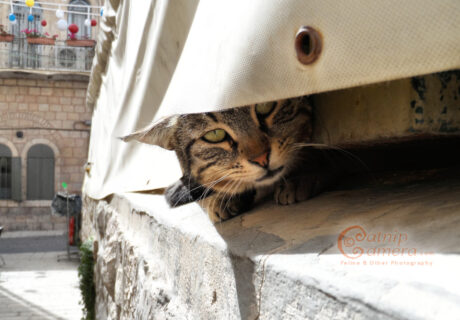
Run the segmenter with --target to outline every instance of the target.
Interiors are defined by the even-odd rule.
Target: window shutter
[[[55,171],[54,153],[50,147],[42,144],[37,144],[30,148],[27,154],[27,180],[26,195],[28,200],[51,200],[54,195],[54,169]]]
[[[12,181],[11,190],[11,198],[16,201],[18,201],[18,202],[22,200],[21,179],[21,158],[19,157],[13,157],[12,160],[12,178],[11,183]]]

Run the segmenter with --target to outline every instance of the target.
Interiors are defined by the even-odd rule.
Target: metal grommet
[[[322,41],[321,36],[318,31],[311,27],[307,26],[302,26],[298,31],[296,35],[295,42],[295,47],[297,55],[298,60],[303,64],[307,65],[313,63],[319,56],[321,52],[322,48]]]

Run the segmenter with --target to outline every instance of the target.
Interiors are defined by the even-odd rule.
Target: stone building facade
[[[91,112],[85,105],[86,93],[101,16],[100,10],[103,0],[56,0],[40,1],[36,0],[32,9],[25,7],[23,1],[14,1],[10,4],[0,4],[0,23],[2,27],[0,38],[0,225],[7,230],[33,230],[62,229],[66,228],[66,217],[51,215],[51,200],[56,192],[63,191],[62,183],[66,182],[68,192],[74,194],[80,193],[84,175],[83,167],[86,162],[89,136]],[[81,41],[70,43],[69,30],[60,30],[57,26],[57,10],[63,10],[67,25],[76,24],[79,29],[74,38]],[[50,43],[43,42],[37,43],[31,42],[26,30],[35,30],[43,36],[50,38],[56,35],[56,40]],[[16,23],[11,23],[7,17],[12,11],[16,17]],[[96,20],[96,26],[88,26],[85,22],[87,18]]]
[[[65,228],[65,217],[52,216],[50,206],[54,192],[63,191],[62,182],[67,183],[69,193],[80,193],[87,155],[91,112],[85,105],[85,98],[88,81],[88,76],[64,75],[49,76],[2,74],[0,80],[0,157],[1,161],[0,204],[0,224],[7,230],[41,230]]]

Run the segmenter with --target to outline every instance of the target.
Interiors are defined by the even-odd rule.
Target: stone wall
[[[95,279],[97,296],[96,301],[96,319],[236,319],[239,313],[237,300],[234,299],[236,293],[233,278],[221,276],[232,273],[232,265],[225,255],[225,251],[215,251],[208,245],[196,243],[196,239],[182,238],[182,234],[177,230],[166,228],[146,214],[136,210],[119,212],[120,208],[104,201],[95,201],[86,197],[84,202],[83,225],[82,235],[84,239],[95,238]],[[188,266],[174,262],[179,256],[182,262],[188,261]],[[200,295],[197,291],[197,286],[205,286]]]
[[[89,139],[89,126],[84,122],[91,119],[91,110],[85,106],[86,89],[88,84],[88,77],[70,77],[57,79],[43,77],[35,80],[32,76],[14,77],[0,78],[0,144],[6,145],[11,150],[13,157],[21,157],[21,184],[22,192],[21,201],[5,200],[0,200],[0,225],[4,225],[6,230],[41,230],[63,228],[65,219],[61,217],[51,217],[50,200],[28,200],[26,195],[27,183],[27,152],[34,144],[45,144],[53,150],[55,157],[55,179],[54,183],[55,191],[62,190],[61,183],[66,181],[69,193],[80,193],[84,175],[83,167],[86,162]]]
[[[1,225],[3,225],[7,231],[26,230],[66,230],[66,218],[56,215],[51,214],[48,200],[47,202],[46,206],[40,207],[22,207],[17,205],[7,208],[1,208]]]
[[[460,312],[459,297],[460,277],[457,272],[460,262],[458,253],[459,239],[451,236],[458,228],[460,181],[443,177],[440,181],[392,187],[387,186],[331,192],[297,205],[280,207],[268,202],[249,213],[213,226],[199,207],[194,203],[174,209],[169,208],[162,196],[139,194],[114,195],[103,200],[84,199],[82,238],[94,240],[97,319],[348,319],[451,319]],[[420,253],[415,256],[363,256],[353,260],[346,257],[338,248],[338,236],[351,227],[361,225],[369,234],[402,232],[408,236],[404,246],[413,247]],[[400,263],[411,262],[415,265],[393,264],[394,260]]]

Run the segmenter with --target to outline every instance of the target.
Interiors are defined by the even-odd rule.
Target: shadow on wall
[[[272,255],[313,254],[318,257],[322,255],[338,255],[342,260],[351,261],[360,257],[388,259],[395,257],[419,257],[424,254],[460,254],[460,238],[450,236],[457,233],[460,226],[458,215],[460,211],[460,179],[451,177],[460,176],[460,167],[435,173],[430,172],[425,180],[414,183],[408,183],[401,180],[391,184],[381,183],[377,186],[354,190],[342,190],[325,193],[304,203],[289,206],[282,209],[272,203],[268,203],[246,214],[216,225],[216,229],[228,245],[234,272],[241,318],[254,319],[258,317],[261,300],[260,296],[262,285],[266,259]]]

